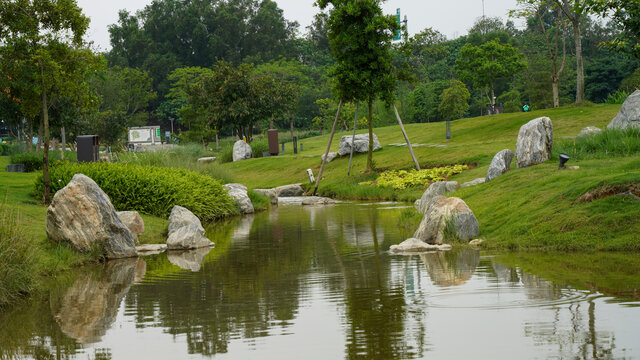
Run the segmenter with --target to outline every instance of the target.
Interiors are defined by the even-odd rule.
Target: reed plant
[[[563,153],[567,154],[574,160],[599,159],[604,159],[614,157],[625,157],[640,154],[640,129],[631,127],[626,129],[606,129],[602,132],[598,134],[581,136],[571,139],[562,139],[554,145],[554,155],[557,160],[559,153]]]

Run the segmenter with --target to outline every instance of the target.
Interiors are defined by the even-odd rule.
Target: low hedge
[[[14,154],[18,152],[20,150],[19,149],[18,145],[3,142],[1,143],[0,144],[0,156],[9,156]]]
[[[24,172],[31,172],[39,170],[42,170],[43,166],[43,155],[35,153],[18,153],[20,154],[15,154],[11,156],[10,160],[11,164],[24,164]]]
[[[191,210],[201,221],[209,221],[239,213],[237,207],[233,201],[227,194],[220,182],[208,176],[192,171],[181,169],[123,164],[101,163],[59,163],[51,167],[50,175],[52,193],[66,186],[75,174],[81,173],[93,179],[109,197],[115,208],[120,211],[131,210],[167,218],[175,204]],[[41,199],[43,192],[42,174],[36,179],[35,190],[35,196]]]

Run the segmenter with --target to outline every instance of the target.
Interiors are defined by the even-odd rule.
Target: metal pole
[[[349,163],[348,172],[348,176],[350,176],[350,173],[352,165],[352,159],[353,155],[355,138],[357,125],[358,114],[359,106],[359,102],[357,102],[356,105],[353,134],[351,146],[350,156]]]
[[[341,110],[343,102],[341,98],[336,115],[336,117],[332,126],[332,130],[330,136],[330,137],[321,166],[315,186],[313,194],[315,196],[317,192],[318,187],[321,180],[326,161],[331,145],[336,128],[337,123]]]
[[[394,103],[393,108],[402,132],[410,152],[415,164],[417,170],[421,170],[418,162],[416,158],[412,147],[400,117],[397,108]]]

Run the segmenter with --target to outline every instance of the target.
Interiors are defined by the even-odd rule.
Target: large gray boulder
[[[603,132],[603,130],[597,127],[591,126],[584,128],[578,133],[577,137],[581,137],[588,136],[596,135]]]
[[[253,191],[258,194],[266,197],[269,198],[271,204],[273,205],[277,205],[278,203],[278,197],[277,193],[275,189],[254,189]]]
[[[521,127],[518,135],[515,154],[518,168],[522,168],[542,163],[550,159],[551,155],[553,139],[553,132],[551,119],[547,117],[542,117],[530,121]]]
[[[239,209],[242,214],[247,214],[254,213],[254,208],[252,203],[248,195],[247,187],[241,184],[235,183],[230,184],[225,184],[224,187],[228,194],[234,201],[238,206]]]
[[[505,149],[496,154],[492,160],[486,175],[485,182],[488,182],[500,176],[506,172],[510,170],[511,163],[514,156],[514,154],[511,150]]]
[[[242,140],[239,140],[234,143],[232,157],[233,155],[233,162],[252,158],[253,154],[252,155],[252,150],[249,144]]]
[[[430,244],[443,244],[445,240],[445,231],[452,231],[459,240],[468,241],[477,237],[479,233],[479,224],[473,213],[463,200],[455,197],[447,198],[443,196],[438,196],[430,202],[424,213],[424,216],[418,228],[413,237]]]
[[[359,134],[355,135],[354,146],[354,153],[367,153],[369,149],[369,134]],[[341,156],[349,155],[351,152],[352,138],[354,137],[350,135],[346,135],[341,138],[339,146],[338,155]],[[377,136],[373,133],[373,152],[381,148],[380,142],[378,140]]]
[[[396,253],[412,253],[430,251],[447,251],[452,249],[451,245],[447,244],[438,245],[434,244],[428,244],[420,239],[414,238],[410,238],[397,245],[393,245],[390,247],[390,251]]]
[[[633,94],[631,94],[623,104],[621,109],[616,117],[611,121],[607,127],[609,129],[624,129],[628,127],[640,128],[640,90],[636,90]]]
[[[276,187],[275,189],[277,196],[278,197],[294,197],[301,196],[304,194],[304,190],[301,184],[290,184],[292,185],[287,185]]]
[[[120,219],[109,198],[92,179],[82,174],[75,174],[70,183],[55,194],[52,203],[47,209],[46,222],[46,231],[49,238],[57,242],[69,242],[76,249],[82,252],[88,252],[96,247],[100,248],[104,255],[109,259],[124,258],[137,256],[135,245],[134,235]]]
[[[429,206],[430,202],[438,196],[443,195],[456,191],[459,187],[458,182],[454,181],[439,181],[431,184],[423,194],[418,205],[418,211],[423,214]]]
[[[192,212],[185,208],[180,206],[174,206],[170,215],[169,220],[167,247],[170,250],[193,249],[197,248],[214,246],[214,243],[204,236],[205,230],[202,226],[200,221]]]
[[[137,242],[138,237],[143,234],[144,230],[144,222],[142,218],[137,211],[122,211],[117,213],[118,217],[132,233]]]

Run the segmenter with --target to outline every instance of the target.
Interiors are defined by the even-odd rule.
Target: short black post
[[[303,143],[300,143],[300,152],[303,152]]]
[[[285,142],[283,142],[281,143],[282,149],[282,154],[285,154]]]
[[[293,140],[293,150],[294,154],[297,154],[298,153],[297,144],[297,138],[295,135],[292,140]]]
[[[448,118],[446,121],[446,139],[449,140],[451,139],[451,132],[450,125],[450,121]]]

